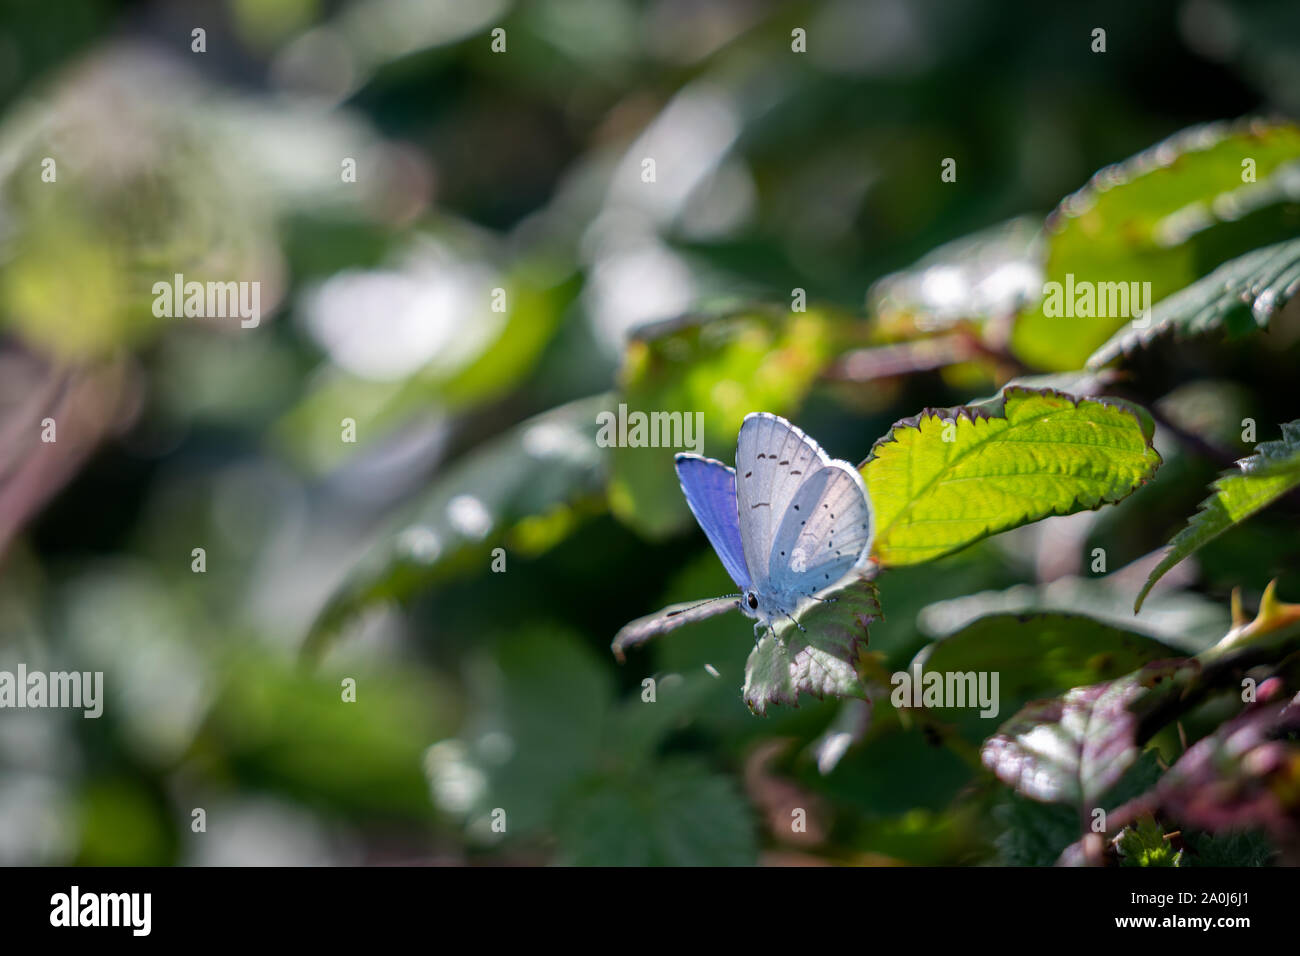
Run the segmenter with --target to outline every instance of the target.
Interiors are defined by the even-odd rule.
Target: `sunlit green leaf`
[[[1190,128],[1120,164],[1099,171],[1087,186],[1064,200],[1048,222],[1046,281],[1064,284],[1150,283],[1150,306],[1185,286],[1228,258],[1295,233],[1294,217],[1287,218],[1286,204],[1300,193],[1294,162],[1300,158],[1300,127],[1255,121]],[[1101,316],[1047,316],[1042,304],[1017,320],[1012,339],[1013,351],[1028,363],[1051,371],[1079,368],[1093,351],[1137,314]],[[1242,163],[1253,162],[1254,181],[1249,181]]]
[[[1177,867],[1181,865],[1182,851],[1173,849],[1163,830],[1150,815],[1146,815],[1133,825],[1126,828],[1116,840],[1116,847],[1122,859],[1122,865],[1146,867]]]
[[[921,563],[948,554],[987,536],[1055,514],[1068,514],[1121,500],[1151,478],[1161,459],[1152,446],[1153,426],[1135,408],[1114,402],[1075,398],[1062,393],[1012,387],[987,404],[951,409],[926,409],[917,416],[900,421],[874,446],[871,456],[861,467],[874,507],[876,525],[873,555],[885,566]]]

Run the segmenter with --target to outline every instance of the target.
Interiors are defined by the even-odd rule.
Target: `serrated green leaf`
[[[1276,850],[1264,835],[1255,831],[1228,831],[1218,834],[1211,834],[1192,829],[1184,830],[1183,837],[1188,850],[1180,864],[1185,867],[1230,867],[1263,866],[1268,865],[1276,855]]]
[[[795,411],[831,356],[835,322],[827,312],[817,310],[795,313],[757,308],[718,316],[663,323],[640,330],[629,343],[622,372],[623,389],[618,401],[632,413],[676,412],[702,424],[703,434],[689,436],[702,442],[703,452],[730,462],[734,457],[736,436],[745,414],[759,409],[787,416]],[[635,447],[623,442],[611,451],[610,508],[619,519],[647,536],[661,537],[689,525],[691,515],[682,495],[673,462],[673,448]],[[682,445],[677,450],[702,450]]]
[[[1045,804],[1025,797],[1013,791],[1008,791],[1005,800],[994,807],[994,818],[1002,830],[994,840],[999,865],[1044,867],[1053,865],[1068,846],[1079,836],[1079,818],[1075,809],[1059,804]]]
[[[562,862],[572,865],[609,866],[745,866],[757,863],[757,847],[751,810],[730,779],[710,772],[695,762],[679,760],[662,763],[652,771],[627,777],[598,777],[565,799],[556,824]]]
[[[1151,478],[1161,460],[1152,446],[1153,426],[1134,407],[1107,400],[1078,399],[1063,393],[1012,387],[990,403],[953,409],[927,409],[916,417],[898,422],[873,448],[871,457],[861,466],[877,520],[872,554],[884,566],[917,564],[949,554],[987,536],[1053,515],[1069,514],[1121,500]]]
[[[868,625],[880,615],[877,589],[871,581],[857,579],[826,596],[836,600],[817,604],[807,610],[800,619],[803,631],[788,622],[762,637],[747,659],[743,698],[754,714],[764,715],[769,704],[780,703],[797,706],[800,693],[807,693],[819,698],[828,696],[866,698],[866,689],[857,670],[858,655],[866,647]]]
[[[1255,250],[1226,263],[1207,276],[1156,304],[1141,327],[1131,324],[1124,327],[1089,358],[1088,367],[1097,369],[1118,357],[1143,347],[1162,335],[1194,336],[1222,330],[1266,328],[1274,315],[1300,290],[1300,238]]]
[[[1135,612],[1139,610],[1154,584],[1171,568],[1214,538],[1243,521],[1300,484],[1300,420],[1282,425],[1282,440],[1260,444],[1256,454],[1240,461],[1237,470],[1226,472],[1211,486],[1214,493],[1202,503],[1199,510],[1171,542],[1165,555],[1149,576],[1135,602]]]
[[[1258,246],[1295,234],[1285,210],[1300,188],[1293,163],[1300,159],[1300,127],[1255,120],[1238,123],[1218,123],[1189,129],[1121,163],[1099,171],[1084,188],[1064,200],[1047,222],[1046,281],[1063,283],[1072,275],[1075,284],[1149,282],[1152,304],[1185,287],[1218,264]],[[1049,318],[1040,305],[1018,318],[1012,337],[1012,350],[1027,363],[1048,370],[1065,370],[1077,368],[1132,316]],[[1256,182],[1243,182],[1244,159],[1253,160]]]

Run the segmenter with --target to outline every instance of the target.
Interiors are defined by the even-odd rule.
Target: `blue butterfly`
[[[800,627],[795,617],[808,600],[825,600],[816,596],[840,583],[868,560],[875,524],[870,499],[858,470],[845,461],[830,459],[815,441],[783,418],[766,412],[746,415],[738,435],[735,470],[715,460],[684,453],[675,456],[677,474],[688,505],[740,593],[702,601],[674,605],[624,626],[611,646],[621,661],[625,649],[682,625],[736,608],[755,620],[755,638],[787,618]]]

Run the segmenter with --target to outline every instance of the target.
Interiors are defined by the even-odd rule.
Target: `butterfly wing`
[[[869,498],[859,472],[846,462],[831,461],[798,488],[774,538],[770,558],[770,584],[777,593],[796,593],[807,598],[835,584],[860,562],[869,551],[872,541],[874,522]]]
[[[830,461],[821,448],[800,430],[784,419],[768,413],[751,413],[744,418],[738,438],[735,475],[741,539],[745,561],[754,587],[761,591],[767,591],[770,576],[769,563],[773,542],[781,520],[801,486]]]
[[[689,602],[671,605],[655,613],[632,621],[619,630],[610,646],[620,663],[624,660],[626,649],[640,644],[658,635],[675,629],[686,624],[720,614],[738,607],[738,600],[734,597],[712,599],[702,602]]]
[[[675,462],[680,484],[690,508],[728,573],[742,591],[751,586],[738,523],[735,471],[718,461],[684,453],[676,456]]]

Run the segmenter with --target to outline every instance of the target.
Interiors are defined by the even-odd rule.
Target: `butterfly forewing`
[[[870,505],[860,478],[848,464],[836,461],[830,463],[799,488],[783,517],[773,541],[770,557],[770,584],[775,591],[809,597],[838,582],[859,560],[871,545],[872,519]]]
[[[746,417],[739,432],[735,473],[740,531],[746,565],[755,587],[765,591],[769,577],[769,558],[775,533],[801,486],[826,465],[827,458],[820,448],[798,429],[778,417],[764,413],[755,413]]]
[[[621,662],[627,650],[661,634],[671,631],[686,624],[705,619],[735,609],[738,605],[736,597],[726,597],[697,602],[688,602],[672,605],[650,615],[645,616],[627,624],[616,635],[611,645],[614,654]]]
[[[690,454],[678,454],[675,462],[681,488],[690,508],[728,573],[742,591],[750,586],[750,576],[748,572],[738,522],[736,479],[734,470],[717,461]]]

